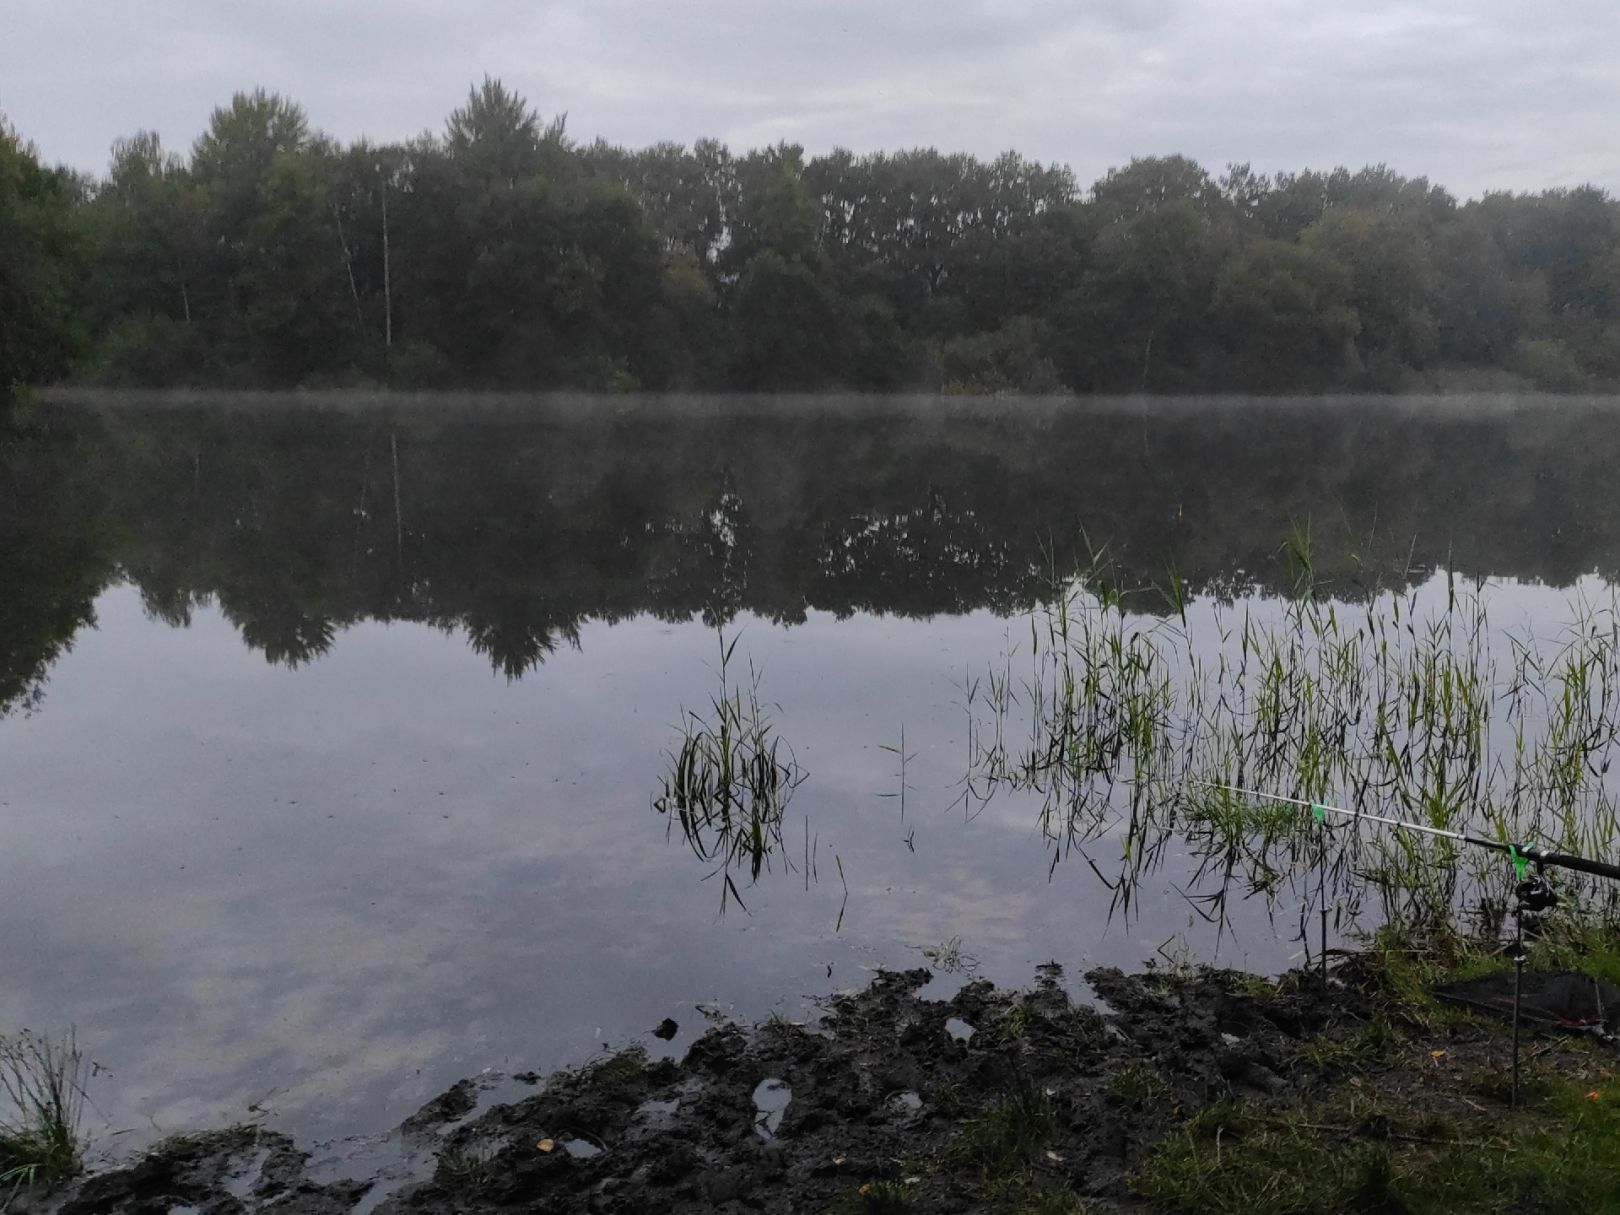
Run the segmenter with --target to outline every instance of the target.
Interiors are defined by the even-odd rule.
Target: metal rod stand
[[[1526,961],[1523,942],[1523,917],[1525,909],[1522,894],[1516,897],[1515,911],[1516,931],[1514,958],[1515,973],[1512,1024],[1512,1074],[1510,1107],[1516,1109],[1518,1104],[1520,1083],[1520,1006],[1524,965]]]
[[[1319,898],[1320,930],[1319,966],[1322,985],[1326,988],[1327,980],[1327,938],[1329,913],[1325,897],[1326,849],[1324,843],[1319,871]]]

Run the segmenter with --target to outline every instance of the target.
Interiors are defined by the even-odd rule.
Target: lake
[[[254,1117],[307,1138],[380,1131],[463,1075],[557,1068],[633,1042],[678,1053],[714,1018],[813,1017],[815,1001],[885,968],[935,966],[939,991],[972,975],[1019,987],[1048,959],[1062,963],[1076,992],[1087,967],[1196,960],[1277,973],[1307,957],[1309,880],[1237,891],[1211,916],[1196,857],[1171,840],[1120,903],[1121,834],[1108,822],[1081,838],[1042,825],[1043,791],[986,777],[986,732],[1025,720],[990,709],[990,687],[1025,680],[1030,639],[1077,568],[1103,568],[1127,592],[1120,617],[1208,634],[1234,619],[1279,620],[1299,582],[1290,540],[1308,531],[1312,593],[1349,611],[1380,594],[1432,607],[1461,579],[1491,602],[1490,651],[1508,654],[1512,635],[1556,640],[1572,613],[1606,621],[1620,560],[1620,409],[1584,399],[1062,401],[821,398],[159,398],[56,395],[0,451],[0,943],[0,1027],[76,1028],[96,1071],[94,1132],[127,1142]],[[682,740],[712,718],[715,700],[753,693],[794,783],[754,873],[690,838],[660,798]],[[649,1036],[666,1017],[679,1024],[672,1041]]]

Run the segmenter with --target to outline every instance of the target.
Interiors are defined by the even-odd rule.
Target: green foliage
[[[1487,197],[1461,206],[1441,189],[1380,167],[1263,176],[1240,164],[1218,178],[1185,156],[1140,158],[1110,171],[1084,196],[1069,170],[1006,153],[990,161],[928,148],[858,156],[841,149],[815,159],[786,143],[738,154],[713,139],[634,150],[570,140],[563,115],[546,121],[523,96],[487,76],[434,134],[397,145],[339,144],[317,132],[296,102],[263,89],[235,94],[185,156],[146,131],[118,141],[102,183],[44,171],[15,135],[0,139],[0,384],[59,378],[94,338],[85,374],[112,384],[307,385],[392,382],[401,386],[812,389],[834,386],[984,392],[1394,389],[1490,371],[1494,383],[1563,391],[1620,384],[1620,206],[1595,187]]]
[[[83,248],[82,232],[72,219],[69,185],[63,174],[42,169],[34,152],[0,117],[0,408],[11,393],[23,387],[55,379],[68,370],[79,351],[82,338],[79,313]]]
[[[1216,289],[1215,308],[1225,344],[1234,359],[1233,372],[1242,383],[1292,390],[1342,382],[1360,322],[1350,298],[1350,277],[1343,261],[1301,245],[1261,238],[1225,262]]]
[[[811,266],[768,249],[749,260],[737,290],[737,306],[734,335],[737,350],[732,367],[733,380],[741,387],[774,389],[813,388],[825,385],[832,377],[840,351],[839,315],[834,298]]]

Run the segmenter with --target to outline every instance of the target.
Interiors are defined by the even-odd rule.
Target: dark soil
[[[306,1156],[283,1136],[248,1128],[171,1141],[131,1166],[90,1178],[48,1204],[65,1215],[166,1215],[180,1207],[211,1215],[265,1210],[306,1215],[365,1210],[390,1215],[424,1212],[780,1212],[1027,1209],[1031,1195],[1063,1194],[1067,1210],[1137,1208],[1130,1175],[1170,1132],[1213,1101],[1283,1104],[1332,1082],[1349,1049],[1301,1049],[1306,1043],[1359,1043],[1378,1014],[1351,966],[1325,988],[1314,975],[1291,976],[1275,985],[1227,971],[1133,975],[1103,968],[1085,976],[1104,1006],[1071,1002],[1055,966],[1044,967],[1030,991],[1012,994],[975,981],[943,1003],[918,998],[929,971],[881,974],[860,993],[835,998],[821,1024],[714,1028],[694,1043],[682,1062],[651,1061],[638,1049],[548,1079],[532,1096],[478,1112],[475,1086],[465,1081],[419,1111],[395,1135],[420,1161],[415,1180],[314,1180]],[[1498,1029],[1453,1024],[1434,1040],[1407,1041],[1405,1065],[1387,1067],[1392,1084],[1422,1084],[1401,1071],[1474,1052],[1502,1063]],[[781,1081],[792,1093],[778,1124],[755,1103],[765,1081]],[[974,1028],[964,1042],[958,1020]]]

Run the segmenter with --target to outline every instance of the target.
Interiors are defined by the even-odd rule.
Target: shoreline
[[[1056,963],[1040,967],[1031,988],[1009,992],[975,980],[941,1002],[918,998],[932,971],[879,972],[865,989],[833,997],[819,1025],[776,1020],[710,1027],[678,1062],[650,1059],[640,1047],[553,1076],[462,1080],[383,1137],[316,1155],[279,1133],[249,1126],[173,1137],[138,1159],[12,1209],[67,1215],[278,1210],[296,1215],[540,1212],[1085,1211],[1498,1210],[1470,1194],[1487,1180],[1511,1210],[1602,1210],[1620,1195],[1620,1090],[1607,1091],[1619,1063],[1610,1047],[1567,1035],[1525,1037],[1525,1101],[1507,1108],[1508,1024],[1437,1004],[1426,990],[1439,965],[1386,941],[1340,959],[1326,987],[1312,969],[1270,980],[1212,968],[1087,971],[1097,1007],[1071,1000]]]

